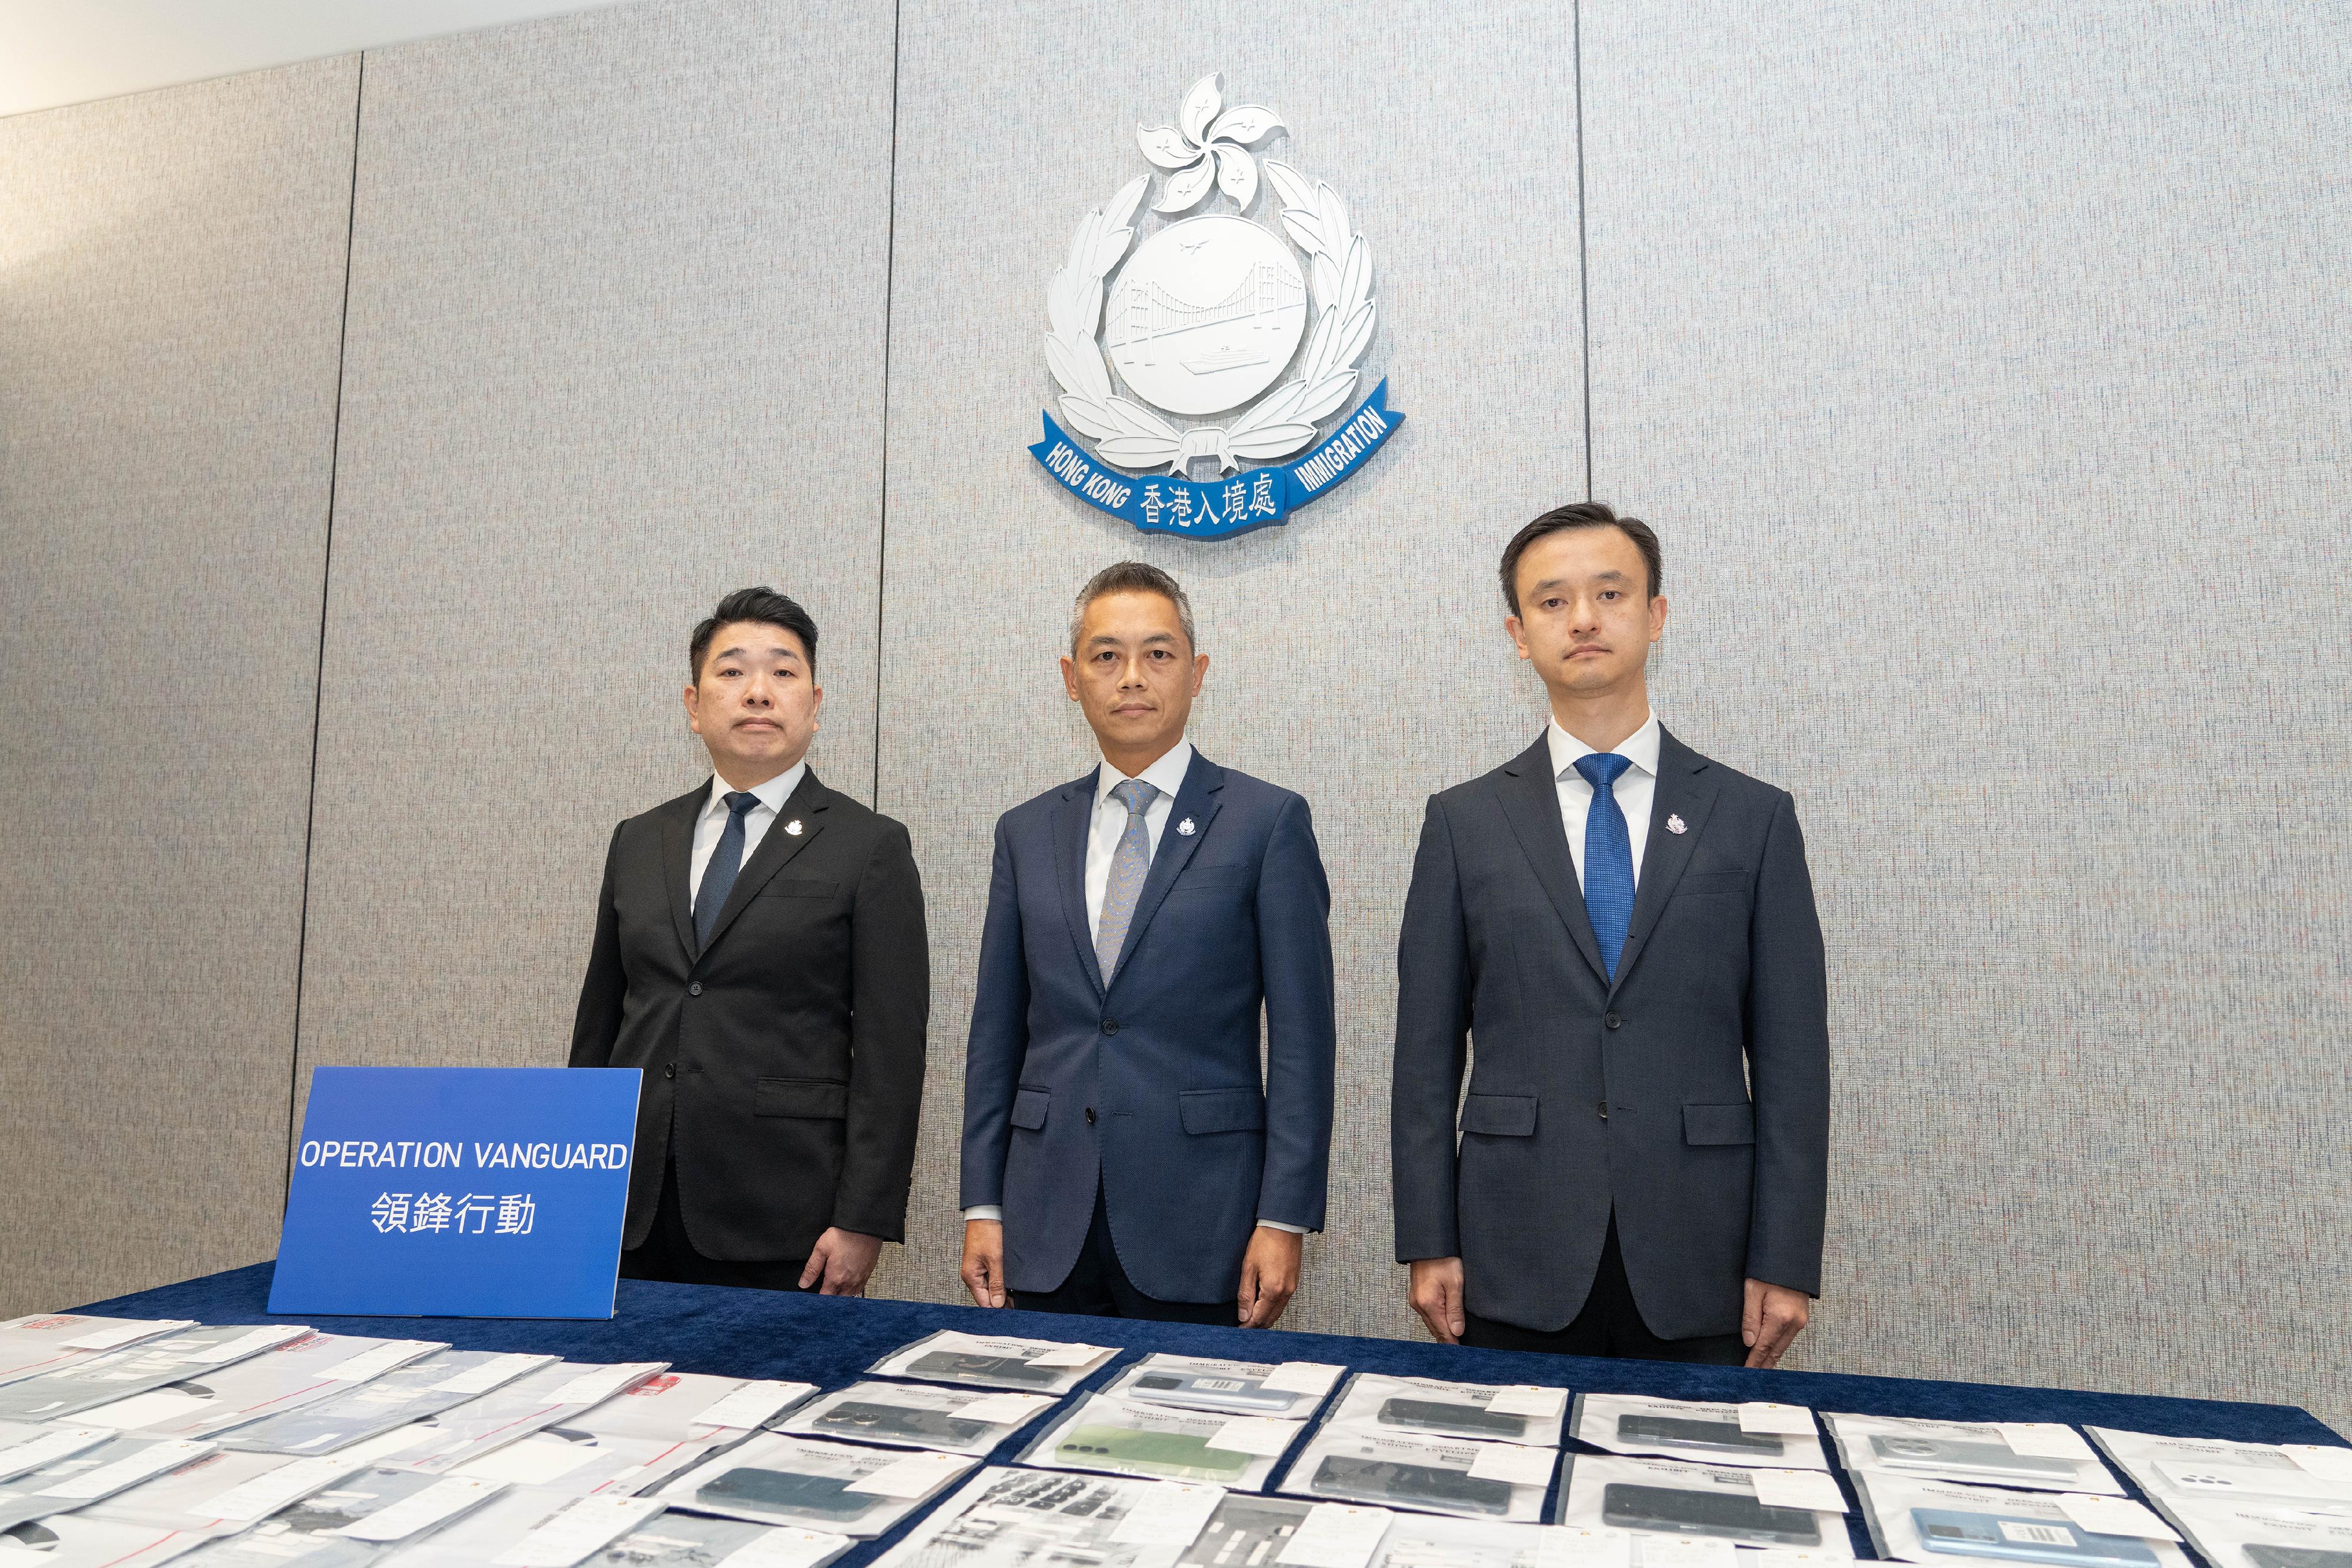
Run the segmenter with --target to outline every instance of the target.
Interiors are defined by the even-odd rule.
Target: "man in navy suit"
[[[1411,1301],[1436,1338],[1491,1347],[1772,1366],[1805,1322],[1821,1279],[1827,1167],[1829,1062],[1823,945],[1791,796],[1696,753],[1661,727],[1646,694],[1645,657],[1666,622],[1657,536],[1640,521],[1591,502],[1557,508],[1519,530],[1501,559],[1507,632],[1546,685],[1552,722],[1510,763],[1430,799],[1401,935],[1391,1124],[1397,1258],[1411,1264]]]
[[[967,1061],[961,1201],[967,1222],[961,1276],[979,1305],[1264,1327],[1277,1321],[1298,1283],[1303,1234],[1323,1226],[1336,1038],[1328,891],[1305,799],[1202,758],[1185,738],[1186,719],[1207,671],[1184,591],[1164,570],[1125,561],[1099,572],[1078,596],[1063,678],[1099,742],[1100,767],[1008,811],[999,821]]]

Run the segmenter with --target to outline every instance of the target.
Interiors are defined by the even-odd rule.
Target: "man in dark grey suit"
[[[1819,1287],[1825,1208],[1829,1069],[1823,946],[1791,797],[1694,752],[1659,727],[1645,689],[1646,655],[1666,622],[1655,533],[1590,502],[1548,512],[1513,538],[1501,561],[1509,635],[1546,684],[1553,721],[1531,747],[1498,769],[1430,799],[1400,940],[1391,1143],[1398,1259],[1412,1265],[1412,1302],[1437,1339],[1485,1346],[1771,1366],[1803,1326]]]
[[[920,883],[905,827],[824,786],[804,761],[821,713],[814,621],[791,598],[760,587],[729,595],[692,633],[685,707],[715,769],[709,783],[618,825],[610,844],[592,954],[579,999],[570,1064],[644,1070],[621,1267],[625,1277],[861,1294],[884,1240],[901,1240],[925,1069],[929,953]]]

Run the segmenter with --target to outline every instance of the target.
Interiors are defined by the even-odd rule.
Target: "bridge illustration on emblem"
[[[1387,407],[1385,381],[1350,408],[1377,321],[1370,249],[1335,191],[1252,149],[1286,126],[1272,110],[1252,103],[1225,108],[1215,74],[1186,93],[1176,126],[1138,127],[1138,146],[1160,180],[1150,214],[1168,219],[1137,246],[1138,214],[1156,176],[1143,173],[1082,221],[1048,292],[1047,367],[1058,390],[1032,455],[1072,495],[1144,530],[1216,538],[1281,522],[1360,469],[1405,417]],[[1195,212],[1221,198],[1232,211]]]

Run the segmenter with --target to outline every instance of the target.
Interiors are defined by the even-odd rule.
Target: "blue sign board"
[[[598,1318],[612,1316],[641,1074],[633,1069],[316,1068],[295,1160],[268,1311],[286,1314]]]

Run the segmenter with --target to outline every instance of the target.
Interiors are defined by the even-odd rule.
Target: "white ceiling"
[[[518,19],[585,10],[614,0],[0,0],[0,115],[8,115],[224,76],[420,37],[472,30]]]

